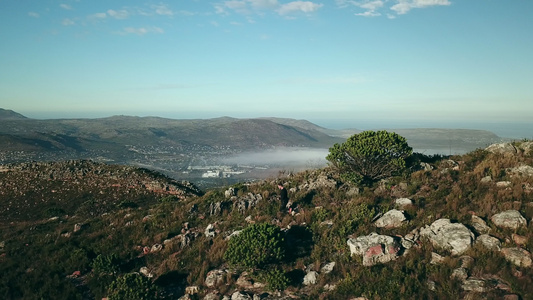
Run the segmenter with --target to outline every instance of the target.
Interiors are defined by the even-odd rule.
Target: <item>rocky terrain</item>
[[[356,186],[343,182],[335,170],[327,168],[294,174],[282,174],[276,178],[211,190],[203,194],[188,183],[177,182],[146,170],[81,161],[24,164],[4,166],[0,173],[2,209],[1,225],[0,250],[0,295],[5,299],[99,299],[115,295],[113,282],[129,274],[138,274],[159,291],[154,299],[433,299],[532,299],[533,199],[533,142],[497,144],[459,156],[443,157],[422,157],[419,168],[410,174],[381,181],[372,186]],[[266,224],[279,228],[283,239],[284,258],[261,268],[249,269],[232,265],[225,255],[231,240],[253,224]],[[278,182],[289,190],[289,208],[279,209]],[[280,271],[270,277],[261,275],[263,269]]]

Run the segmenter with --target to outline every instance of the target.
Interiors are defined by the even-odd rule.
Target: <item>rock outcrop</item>
[[[360,236],[356,238],[352,238],[348,239],[347,243],[350,249],[351,255],[363,256],[363,266],[371,266],[380,263],[386,263],[397,258],[401,249],[400,242],[398,238],[390,236],[382,235],[376,233],[372,233],[367,236]]]
[[[525,218],[518,211],[514,210],[509,210],[502,212],[492,216],[491,221],[497,226],[501,228],[506,228],[515,230],[516,229],[527,226],[527,222]]]
[[[420,230],[420,236],[430,239],[429,240],[434,246],[444,250],[450,251],[452,255],[459,255],[463,253],[471,247],[475,239],[474,234],[464,225],[460,223],[451,223],[449,219],[440,219],[425,227]]]
[[[381,228],[396,228],[402,226],[402,225],[406,220],[406,218],[403,211],[402,211],[394,209],[387,212],[374,223],[376,227]]]

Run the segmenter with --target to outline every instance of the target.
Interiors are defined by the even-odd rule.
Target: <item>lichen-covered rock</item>
[[[506,260],[520,267],[531,267],[532,263],[531,253],[524,249],[518,248],[504,248],[500,251],[504,256]]]
[[[502,212],[492,216],[491,221],[497,226],[501,228],[518,229],[519,227],[523,227],[527,226],[527,222],[525,218],[518,211],[514,210],[509,210]]]
[[[528,177],[533,176],[533,167],[532,167],[528,165],[522,165],[517,167],[508,169],[508,171],[507,172],[512,175],[510,176],[524,177]]]
[[[399,198],[395,200],[395,203],[398,208],[402,209],[407,207],[413,205],[413,201],[411,199],[407,198]]]
[[[459,255],[463,253],[471,247],[475,239],[474,234],[464,225],[460,223],[451,223],[449,219],[440,219],[425,227],[420,230],[420,236],[430,239],[429,240],[434,246],[451,252],[452,255]]]
[[[515,154],[517,153],[517,149],[510,143],[496,143],[498,144],[493,144],[488,146],[485,150],[492,153],[497,154]]]
[[[483,234],[488,234],[491,230],[491,229],[486,223],[483,219],[475,215],[472,215],[471,220],[471,224],[472,226],[478,234],[482,235]]]
[[[363,266],[371,266],[380,263],[385,263],[394,260],[398,257],[401,247],[399,238],[384,235],[380,235],[374,232],[367,236],[360,236],[356,238],[352,238],[348,239],[347,243],[350,249],[351,255],[363,256]]]
[[[403,211],[398,210],[394,209],[387,212],[374,223],[376,227],[381,228],[396,228],[401,226],[406,219],[406,218],[403,212]]]
[[[223,270],[216,269],[208,272],[204,283],[207,287],[212,288],[224,283],[226,281],[227,271]]]
[[[480,293],[484,293],[488,291],[490,289],[488,289],[486,281],[482,279],[471,278],[464,280],[462,286],[463,290],[467,291],[471,291]]]
[[[303,280],[303,284],[307,286],[316,284],[318,279],[318,272],[314,271],[310,271],[304,276]]]
[[[231,297],[231,300],[252,300],[253,298],[248,294],[243,292],[237,291],[233,293]]]
[[[477,236],[476,243],[479,243],[485,247],[485,248],[496,251],[499,251],[501,247],[501,242],[495,237],[491,236],[487,234],[483,234],[478,237]]]

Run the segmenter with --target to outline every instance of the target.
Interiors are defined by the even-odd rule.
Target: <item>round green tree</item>
[[[329,149],[329,153],[326,159],[339,169],[346,179],[353,181],[373,182],[382,179],[396,175],[406,168],[406,160],[412,153],[412,149],[408,144],[405,138],[393,132],[381,131],[366,131],[353,135],[345,142],[341,144],[336,144]]]
[[[276,226],[266,223],[261,223],[257,224],[253,224],[244,229],[241,233],[236,236],[231,238],[227,249],[224,255],[224,259],[230,264],[238,267],[253,268],[260,268],[270,263],[275,263],[284,258],[284,239],[281,230]]]

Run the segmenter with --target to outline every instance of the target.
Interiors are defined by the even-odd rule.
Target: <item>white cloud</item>
[[[360,16],[371,17],[380,16],[381,14],[382,13],[378,13],[373,11],[367,11],[363,13],[357,13],[354,15]]]
[[[28,15],[31,17],[35,18],[39,18],[40,16],[38,13],[34,12],[28,12]]]
[[[321,8],[324,4],[318,4],[308,1],[294,1],[281,5],[281,6],[278,10],[279,15],[284,15],[292,13],[299,12],[310,13],[316,11]]]
[[[154,9],[156,14],[160,15],[164,15],[171,16],[175,13],[164,4],[161,4],[157,5],[152,5],[152,9]]]
[[[107,11],[107,14],[111,17],[115,18],[116,19],[125,19],[129,17],[129,12],[125,10],[120,10],[118,11],[110,9],[110,10]]]
[[[433,6],[447,6],[452,4],[449,0],[399,0],[397,4],[393,5],[390,9],[394,11],[398,14],[405,14],[414,8],[423,8]]]
[[[277,0],[248,0],[252,7],[256,9],[274,9],[279,6],[279,4]]]
[[[164,30],[158,27],[152,26],[154,27],[138,27],[140,28],[132,27],[127,27],[120,33],[123,34],[131,34],[144,35],[148,33],[160,33],[158,34],[164,33]]]
[[[72,7],[70,5],[66,4],[60,4],[59,6],[63,9],[68,10],[72,10]]]
[[[274,11],[281,15],[285,15],[298,12],[310,13],[315,11],[322,7],[324,4],[319,4],[309,1],[294,1],[283,4],[281,4],[276,0],[228,0],[214,5],[215,11],[218,14],[228,15],[228,9],[240,14],[250,15],[254,13],[261,14],[265,11]]]
[[[384,15],[379,11],[387,7],[398,15],[402,15],[407,13],[411,10],[417,8],[424,8],[434,6],[446,6],[451,5],[450,0],[336,0],[337,6],[341,8],[356,7],[364,10],[365,11],[355,13],[355,15],[369,17]],[[388,14],[384,14],[390,19],[395,18],[394,15]]]
[[[104,13],[96,13],[88,16],[89,19],[104,19],[108,16],[107,15],[104,11]]]
[[[60,23],[64,26],[68,26],[75,25],[75,22],[72,20],[67,18],[65,19]]]

